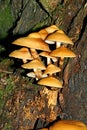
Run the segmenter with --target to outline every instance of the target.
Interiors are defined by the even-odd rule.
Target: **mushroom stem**
[[[28,60],[26,59],[22,59],[23,63],[27,63]]]
[[[60,47],[61,46],[61,42],[56,41],[56,49]],[[59,58],[57,56],[56,60],[57,58],[57,61],[53,63],[57,66],[58,66],[58,62]]]
[[[36,50],[31,48],[30,47],[31,54],[34,59],[39,59],[40,61],[40,58]],[[36,76],[36,80],[39,80],[42,76],[42,71],[38,69],[34,69],[34,72]]]
[[[36,80],[39,80],[42,76],[42,71],[39,69],[34,69],[34,72],[36,76]]]
[[[39,56],[36,50],[31,48],[30,49],[31,55],[32,55],[34,59],[39,58]]]
[[[59,63],[59,67],[61,68],[62,71],[64,61],[64,57],[60,57]]]
[[[61,46],[61,42],[58,42],[57,40],[56,44],[56,48],[60,47]]]
[[[47,65],[51,64],[51,58],[47,57]]]
[[[63,69],[64,57],[60,57],[59,62],[59,67],[61,68],[61,72],[59,73],[59,77],[62,78],[63,74]]]

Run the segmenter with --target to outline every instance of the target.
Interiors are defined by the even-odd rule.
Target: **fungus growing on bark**
[[[59,72],[62,73],[62,69],[65,56],[66,57],[76,57],[76,55],[69,49],[64,46],[68,44],[73,45],[73,43],[69,37],[61,30],[55,25],[50,25],[52,26],[46,27],[47,28],[41,30],[37,32],[30,33],[28,36],[20,38],[16,40],[11,44],[13,44],[21,46],[26,47],[26,50],[30,50],[28,52],[30,51],[32,59],[33,60],[27,63],[22,65],[23,68],[26,69],[32,70],[32,68],[34,72],[29,72],[27,75],[27,76],[32,78],[36,78],[36,80],[40,80],[36,83],[44,86],[44,94],[47,94],[48,98],[48,107],[52,108],[53,111],[54,106],[56,106],[57,102],[58,95],[59,91],[59,89],[63,88],[63,82],[57,79],[58,78],[56,74],[57,73]],[[45,58],[44,57],[48,58],[47,59],[47,63],[46,66],[43,63],[45,62]],[[49,130],[55,130],[52,128],[56,128],[54,129],[57,130],[56,127],[49,127]],[[59,62],[58,67],[53,64],[55,64]],[[47,128],[43,128],[43,130],[47,130]],[[43,56],[43,58],[39,57],[42,56]],[[43,62],[40,60],[43,59]],[[22,47],[20,50],[22,51]],[[49,107],[52,105],[53,107]],[[19,54],[18,52],[17,57]],[[11,54],[8,55],[11,56]],[[63,46],[61,45],[64,44]],[[13,52],[14,53],[16,50]],[[21,56],[22,58],[22,53]],[[24,59],[24,54],[23,57]],[[59,79],[61,78],[60,76]],[[47,68],[45,67],[47,66]],[[45,91],[46,89],[46,93]],[[42,51],[44,52],[41,52]],[[51,89],[48,89],[49,88]]]
[[[49,34],[54,32],[60,29],[55,25],[51,25],[51,26],[45,28],[45,29]]]
[[[45,29],[43,29],[38,32],[40,36],[43,40],[47,37],[48,33]]]
[[[34,33],[30,33],[27,37],[32,38],[41,38],[40,34],[37,32],[32,32]]]
[[[46,37],[45,42],[50,43],[55,42],[56,44],[56,48],[60,47],[62,43],[64,44],[68,44],[73,45],[73,43],[71,39],[61,30],[59,30],[50,34]]]
[[[49,74],[51,77],[51,75],[61,71],[61,69],[55,65],[53,64],[49,64],[43,74]]]
[[[25,63],[29,60],[33,60],[33,58],[30,53],[28,49],[28,48],[23,47],[23,48],[16,50],[15,50],[9,54],[9,57],[13,57],[16,58],[24,60],[23,61],[23,63]]]
[[[54,50],[50,53],[50,56],[59,57],[60,57],[59,66],[61,68],[62,68],[64,60],[64,58],[67,58],[76,57],[75,53],[69,49],[63,46],[60,47]]]
[[[35,59],[31,61],[22,65],[22,68],[29,69],[33,69],[36,76],[36,78],[37,80],[41,78],[42,74],[41,70],[45,70],[46,68],[43,63],[44,62],[40,62],[42,61],[38,59]]]
[[[26,74],[28,75],[27,76],[32,78],[36,78],[36,76],[34,72],[30,72]]]
[[[57,88],[62,88],[62,82],[55,78],[51,76],[48,76],[50,77],[43,78],[38,81],[37,84],[46,86],[50,87],[54,88],[52,87]]]
[[[48,76],[50,77],[43,78],[38,81],[37,84],[46,86],[46,88],[45,86],[43,91],[45,95],[46,93],[48,100],[48,109],[50,106],[51,110],[53,110],[57,103],[58,89],[58,88],[62,88],[62,82],[58,80],[59,79],[52,77],[54,76]],[[48,89],[47,86],[49,87],[52,89]]]
[[[37,50],[41,50],[50,52],[49,46],[40,38],[30,37],[22,37],[24,38],[20,38],[16,40],[11,44],[13,44],[21,46],[24,46],[30,48],[31,54],[33,57],[34,58],[38,58],[39,56],[37,52],[35,51]]]

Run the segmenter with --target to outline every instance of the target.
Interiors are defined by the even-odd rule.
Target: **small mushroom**
[[[62,88],[62,82],[55,78],[51,76],[45,78],[43,78],[38,81],[37,84],[47,86],[51,88],[57,88],[53,90],[51,89],[46,88],[48,87],[44,87],[43,93],[47,95],[48,99],[48,107],[52,108],[50,109],[53,110],[53,109],[56,105],[57,104],[58,92],[58,88]]]
[[[59,66],[61,68],[62,68],[64,60],[64,58],[76,57],[75,53],[69,49],[63,46],[60,47],[54,50],[50,53],[50,56],[59,57],[60,57]]]
[[[34,33],[30,33],[27,37],[32,38],[41,38],[40,34],[37,32],[32,32]]]
[[[63,120],[55,122],[52,126],[49,127],[49,130],[87,130],[87,125],[80,121],[76,120]]]
[[[43,62],[40,61],[42,60],[36,59],[33,60],[27,63],[22,65],[23,68],[28,69],[33,69],[36,76],[36,78],[37,80],[41,78],[42,77],[42,73],[41,70],[45,70],[46,68],[43,63]]]
[[[53,74],[61,71],[61,69],[55,65],[53,64],[49,64],[43,74],[49,74],[51,77],[52,75]]]
[[[57,88],[62,88],[62,82],[55,78],[51,76],[48,77],[40,79],[37,83],[40,85],[43,85],[48,86],[54,88],[52,87]]]
[[[42,29],[38,32],[40,36],[43,40],[47,37],[48,33],[45,29]]]
[[[49,34],[54,32],[60,29],[55,25],[51,25],[51,26],[45,28],[45,29]]]
[[[51,63],[51,58],[55,63],[57,60],[58,59],[49,55],[49,52],[42,52],[40,53],[39,54],[39,55],[47,58],[47,65]]]
[[[23,47],[23,48],[16,50],[15,50],[9,54],[9,57],[13,57],[16,58],[24,60],[23,61],[23,63],[25,63],[29,60],[33,60],[33,58],[30,53],[28,49],[28,48]]]
[[[26,74],[28,75],[27,76],[32,78],[36,78],[36,76],[34,72],[30,72]]]
[[[69,44],[73,45],[73,43],[71,39],[61,30],[59,30],[50,34],[46,37],[45,42],[49,43],[54,42],[56,42],[56,48],[60,47],[63,42],[64,45],[67,44],[65,45]]]

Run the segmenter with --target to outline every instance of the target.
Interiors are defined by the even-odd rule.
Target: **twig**
[[[14,73],[13,72],[0,69],[0,72],[10,74]]]

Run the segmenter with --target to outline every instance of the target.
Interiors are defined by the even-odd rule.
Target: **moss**
[[[8,34],[8,30],[11,29],[12,25],[13,27],[13,19],[11,11],[11,8],[9,3],[5,2],[6,3],[1,3],[0,8],[0,39],[6,37]]]

